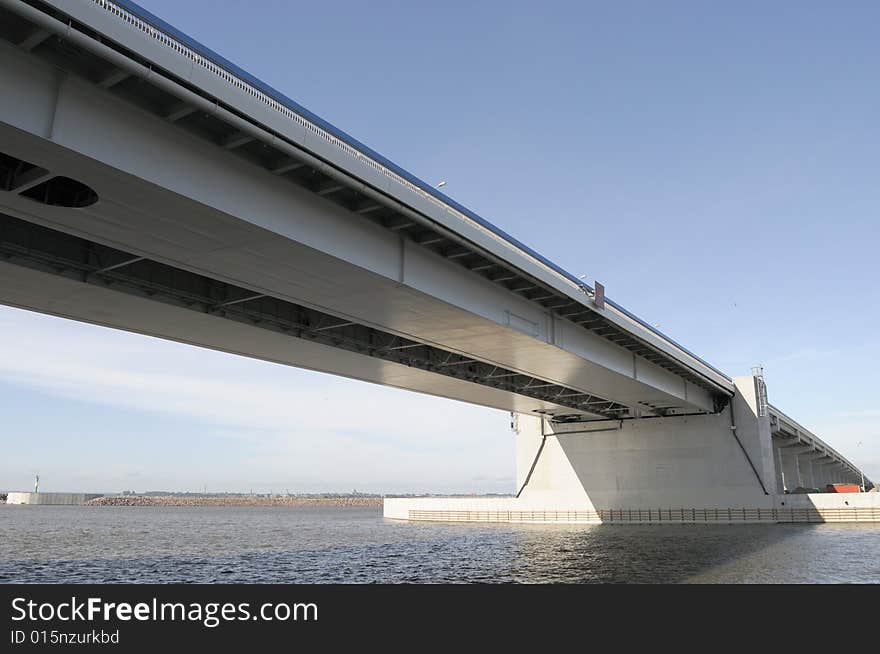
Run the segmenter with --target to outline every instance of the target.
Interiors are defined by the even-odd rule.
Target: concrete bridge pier
[[[736,394],[725,409],[716,414],[564,423],[553,422],[542,417],[519,415],[517,419],[516,451],[518,499],[526,505],[560,509],[644,509],[655,507],[697,508],[727,506],[763,506],[777,491],[777,475],[768,417],[760,405],[754,377],[735,377]]]
[[[854,481],[851,471],[838,462],[835,462],[835,477],[836,483],[845,483]]]
[[[834,478],[834,462],[826,459],[820,459],[818,464],[819,466],[819,470],[820,490],[826,485],[833,482]]]
[[[825,465],[826,475],[826,484],[837,483],[839,480],[839,470],[837,464],[834,462],[829,462]]]
[[[803,486],[803,482],[799,462],[799,458],[796,452],[792,452],[792,448],[781,447],[777,449],[778,455],[779,466],[781,470],[783,490],[793,491],[795,488]]]
[[[759,383],[752,377],[734,378],[736,392],[729,404],[717,413],[610,420],[564,421],[542,415],[515,413],[516,498],[386,498],[384,516],[399,519],[479,522],[650,522],[795,522],[876,520],[880,516],[878,499],[867,494],[844,497],[829,493],[785,495],[798,487],[821,488],[854,473],[847,466],[812,442],[783,436],[773,439],[770,415],[762,403]],[[846,514],[860,506],[871,511]]]
[[[830,462],[825,465],[826,477],[825,484],[835,483],[837,480],[837,475],[836,464]]]
[[[806,488],[816,488],[819,483],[817,476],[815,459],[820,455],[807,453],[798,455],[798,464],[800,467],[803,484]]]
[[[773,452],[774,458],[775,478],[774,493],[781,494],[785,492],[785,482],[784,473],[782,467],[782,463],[779,446],[776,443],[776,439],[772,439]]]
[[[825,479],[826,471],[825,473],[824,463],[821,459],[821,457],[818,457],[812,461],[814,486],[820,488],[824,487],[825,483]]]

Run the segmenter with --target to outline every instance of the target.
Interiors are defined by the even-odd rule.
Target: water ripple
[[[4,505],[0,507],[0,531],[5,545],[0,552],[0,582],[7,583],[466,583],[815,583],[880,583],[880,557],[869,556],[880,534],[880,525],[683,525],[651,526],[497,525],[387,522],[372,508],[190,507],[38,507]]]

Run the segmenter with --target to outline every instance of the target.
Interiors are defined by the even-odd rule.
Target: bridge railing
[[[770,416],[779,423],[786,423],[796,431],[804,440],[809,445],[819,448],[826,454],[832,456],[855,472],[861,473],[860,469],[837,451],[826,443],[820,438],[774,406],[769,404]],[[866,476],[866,483],[870,481]]]

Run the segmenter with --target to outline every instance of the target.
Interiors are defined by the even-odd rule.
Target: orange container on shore
[[[849,483],[836,483],[826,485],[826,492],[833,493],[857,493],[861,490],[859,484]]]

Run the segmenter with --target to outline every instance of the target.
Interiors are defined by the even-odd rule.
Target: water
[[[880,583],[880,557],[876,556],[880,525],[680,525],[676,526],[498,525],[393,522],[384,520],[377,508],[206,507],[77,507],[0,505],[0,583],[58,582],[347,583],[425,583],[442,582],[591,583],[628,582],[651,583],[827,583]]]

